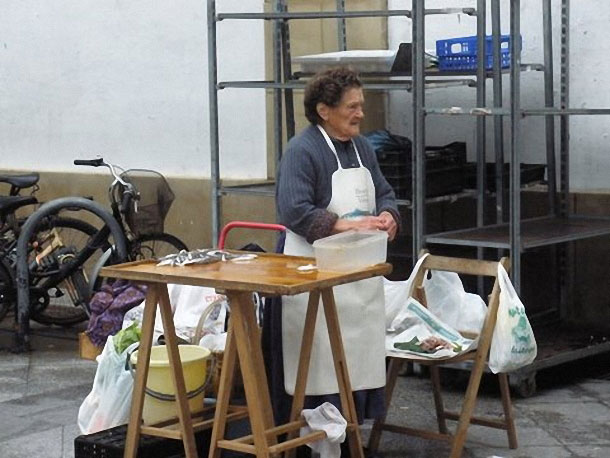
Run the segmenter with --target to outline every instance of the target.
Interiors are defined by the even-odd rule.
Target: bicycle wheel
[[[15,291],[12,278],[9,269],[5,266],[3,262],[0,262],[0,321],[2,321],[8,312],[14,304],[15,295]]]
[[[34,249],[31,254],[30,266],[37,253],[39,254],[51,243],[60,244],[41,260],[39,266],[32,270],[30,280],[33,285],[45,285],[43,290],[39,290],[37,295],[32,295],[33,308],[32,319],[42,324],[54,324],[64,326],[69,326],[87,320],[89,316],[88,304],[90,299],[89,278],[89,273],[95,261],[111,244],[105,240],[80,267],[58,284],[51,284],[47,287],[44,282],[54,270],[73,261],[78,254],[90,243],[91,237],[97,233],[99,229],[84,221],[69,217],[51,216],[42,222],[33,238],[32,242]]]
[[[182,250],[188,250],[187,246],[178,238],[168,233],[155,233],[151,234],[143,235],[131,243],[129,253],[131,260],[153,259],[157,259],[170,254],[176,253]]]

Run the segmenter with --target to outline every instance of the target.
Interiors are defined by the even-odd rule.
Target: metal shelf
[[[442,81],[446,78],[453,78],[461,76],[467,76],[476,77],[477,73],[476,70],[443,71],[436,67],[430,67],[425,70],[424,74],[428,83],[430,77],[444,78],[440,80],[433,80],[436,82]],[[401,77],[406,78],[410,81],[413,76],[411,72],[405,71],[399,71],[397,72],[361,72],[360,76],[364,78],[373,77],[379,77],[390,78]],[[525,72],[534,71],[539,72],[544,71],[544,64],[539,64],[530,63],[521,65],[521,72]],[[314,73],[306,72],[294,72],[293,76],[295,79],[311,77]],[[484,76],[487,78],[493,78],[493,72],[489,69]],[[509,74],[509,69],[503,69],[502,74]],[[468,79],[470,81],[474,84],[476,84],[476,80]]]
[[[304,90],[306,82],[302,81],[277,82],[268,80],[264,81],[225,81],[217,83],[217,89],[220,90],[228,88],[239,88],[280,89]],[[366,90],[405,90],[410,91],[412,87],[411,79],[377,80],[367,79],[367,75],[363,75],[363,85]],[[426,87],[429,89],[462,86],[472,86],[477,83],[471,79],[460,78],[458,79],[448,79],[430,80],[426,81]],[[394,77],[392,74],[387,76]]]
[[[411,18],[411,10],[371,10],[367,11],[350,11],[316,12],[284,12],[262,13],[220,13],[216,15],[216,21],[220,21],[228,19],[237,20],[249,20],[253,19],[264,20],[282,20],[305,19],[341,19],[371,17],[390,17],[403,16]],[[460,14],[464,14],[472,16],[476,15],[476,9],[471,7],[459,8],[448,8],[426,9],[424,14],[429,15]]]
[[[425,203],[429,204],[445,202],[454,202],[462,198],[471,198],[476,196],[476,190],[472,190],[468,189],[458,193],[449,194],[445,195],[430,197],[426,198]],[[413,204],[412,200],[406,199],[397,199],[397,204],[408,208],[412,208]]]
[[[443,71],[437,68],[429,68],[425,70],[425,76],[476,76],[478,70],[469,70],[447,71]],[[531,63],[524,63],[520,65],[521,73],[532,72],[542,72],[546,69],[543,64]],[[485,78],[493,78],[493,70],[485,70]],[[510,70],[509,68],[501,69],[501,74],[509,74]]]
[[[233,194],[246,194],[264,196],[275,196],[275,182],[266,181],[261,183],[252,183],[243,185],[227,186],[222,186],[219,190],[220,194],[224,195]]]
[[[523,250],[610,234],[610,218],[593,217],[578,215],[574,215],[566,218],[552,216],[523,220],[521,224],[521,246]],[[494,225],[427,235],[425,239],[427,243],[456,245],[489,248],[510,249],[509,224],[497,224]]]
[[[449,107],[447,108],[425,108],[424,112],[428,115],[473,116],[510,116],[513,112],[507,108],[468,107]],[[529,109],[525,108],[520,111],[521,117],[532,116],[547,116],[584,115],[610,115],[610,109],[600,108],[568,108],[564,109],[554,108],[543,108]]]

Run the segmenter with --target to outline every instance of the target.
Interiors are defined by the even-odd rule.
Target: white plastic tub
[[[348,231],[337,234],[321,239],[314,241],[313,246],[318,270],[345,271],[349,271],[356,270],[377,264],[385,262],[387,255],[387,233],[382,231]]]
[[[314,73],[328,68],[342,65],[349,66],[360,72],[389,72],[391,68],[396,55],[396,51],[388,50],[350,50],[294,57],[293,62],[300,65],[302,73]]]

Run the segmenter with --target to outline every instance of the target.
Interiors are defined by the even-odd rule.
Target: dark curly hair
[[[336,67],[316,74],[308,83],[305,89],[304,99],[305,117],[313,124],[319,124],[323,121],[318,114],[316,107],[318,103],[323,103],[328,106],[332,107],[336,107],[345,91],[350,88],[357,87],[362,87],[362,83],[357,72],[347,67]]]

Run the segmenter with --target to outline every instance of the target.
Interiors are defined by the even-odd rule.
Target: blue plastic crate
[[[439,69],[448,71],[467,70],[476,70],[478,61],[477,58],[477,36],[468,36],[436,41],[436,48],[439,64]],[[509,68],[511,63],[510,50],[510,36],[506,35],[500,36],[501,56],[501,68]],[[491,69],[493,65],[493,59],[492,36],[487,36],[485,40],[485,63],[486,69]]]
[[[477,56],[444,56],[438,58],[439,70],[444,71],[477,70],[478,61]],[[501,53],[501,68],[509,68],[511,63],[510,53]],[[493,56],[489,55],[486,55],[485,61],[485,66],[487,70],[491,70],[493,66]]]

